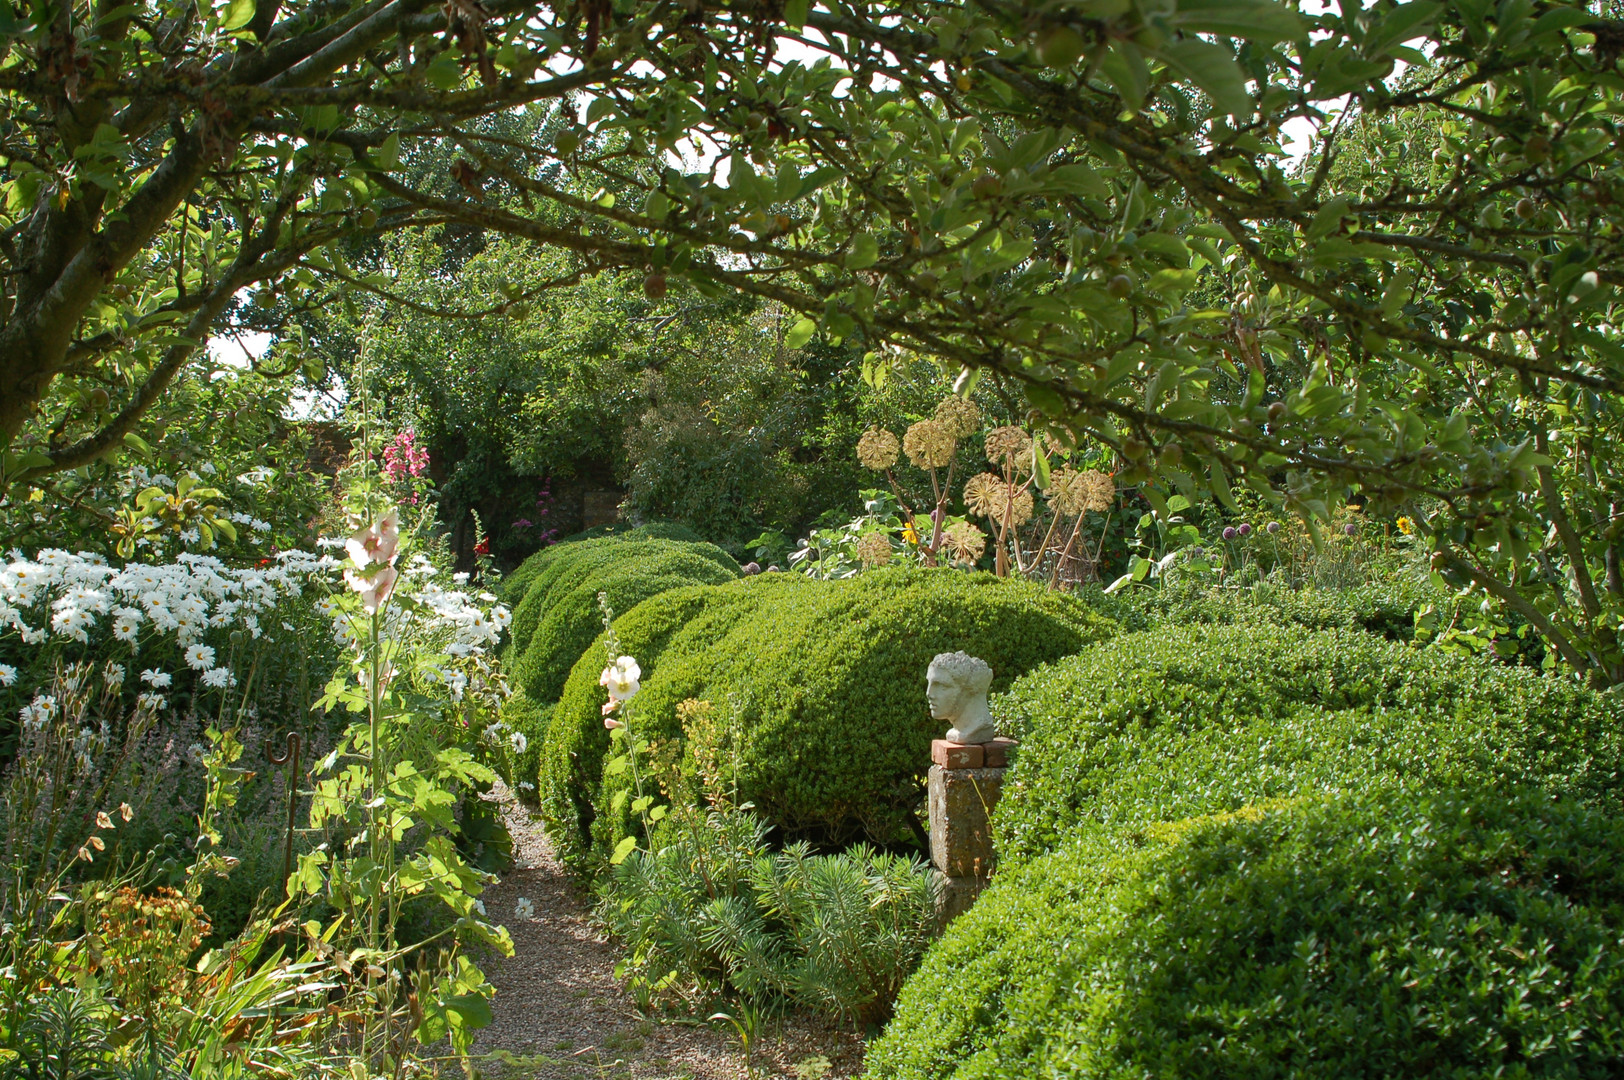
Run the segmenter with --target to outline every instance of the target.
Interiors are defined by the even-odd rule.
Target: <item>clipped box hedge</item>
[[[536,775],[542,814],[562,860],[576,869],[590,872],[596,867],[589,843],[605,757],[611,741],[600,714],[607,697],[598,680],[608,660],[601,633],[572,669],[557,706],[550,717]],[[637,658],[646,683],[659,668],[669,647],[680,656],[700,651],[729,632],[738,621],[751,616],[761,606],[780,602],[787,594],[817,587],[802,575],[775,573],[746,578],[716,586],[692,586],[666,591],[617,616],[614,626],[624,652]]]
[[[1389,782],[1417,790],[1452,782],[1505,790],[1532,782],[1616,808],[1624,794],[1624,734],[1615,700],[1555,678],[1433,650],[1415,650],[1356,631],[1313,632],[1294,627],[1242,626],[1166,627],[1116,638],[1021,680],[992,704],[1001,732],[1023,739],[1022,751],[993,817],[996,845],[1005,864],[1039,856],[1086,826],[1164,821],[1228,811],[1260,800],[1363,788]]]
[[[508,659],[514,682],[538,703],[556,701],[571,668],[602,629],[598,593],[607,593],[614,611],[624,611],[660,592],[693,584],[718,584],[738,577],[738,563],[715,545],[679,541],[612,537],[563,545],[531,575],[523,599],[514,611]]]
[[[1611,1077],[1619,1075],[1624,1046],[1624,823],[1602,810],[1547,795],[1448,790],[1426,794],[1379,788],[1354,795],[1322,796],[1140,830],[1097,830],[998,879],[969,912],[955,921],[902,991],[895,1019],[867,1055],[867,1075],[878,1080],[975,1080],[1016,1077],[1324,1078]]]
[[[508,729],[501,735],[507,744],[506,751],[497,755],[498,769],[504,781],[521,801],[533,805],[538,801],[536,781],[546,736],[554,705],[536,703],[522,690],[517,690],[504,702],[499,719]],[[524,750],[514,749],[513,734],[523,736]]]
[[[708,699],[727,712],[735,709],[746,745],[735,776],[740,796],[786,833],[833,845],[863,834],[885,843],[907,836],[907,816],[917,804],[929,757],[929,742],[944,726],[930,718],[924,696],[925,670],[935,654],[962,649],[986,660],[995,672],[994,688],[1115,632],[1115,625],[1073,599],[1028,583],[954,571],[897,568],[834,582],[805,582],[752,595],[754,603],[717,599],[723,609],[712,615],[708,607],[646,664],[627,634],[622,642],[644,667],[643,687],[631,714],[641,733],[660,741],[681,736],[675,707],[686,698]],[[631,826],[625,811],[609,814],[625,774],[593,782],[601,771],[601,756],[580,761],[568,781],[588,783],[592,801],[575,818],[590,825],[591,841],[601,855]],[[567,691],[552,721],[558,744],[600,745],[602,691],[584,696]],[[571,675],[572,690],[595,678],[604,657],[593,647]],[[587,849],[586,832],[571,842]]]
[[[501,582],[502,601],[511,607],[516,607],[524,598],[531,583],[537,574],[554,560],[569,553],[575,544],[590,540],[613,539],[629,541],[655,539],[696,543],[703,543],[703,539],[687,527],[672,523],[652,523],[633,527],[617,523],[613,525],[601,526],[565,537],[531,555]]]

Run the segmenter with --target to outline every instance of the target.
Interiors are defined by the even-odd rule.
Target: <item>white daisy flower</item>
[[[197,670],[204,670],[212,667],[215,659],[215,652],[211,647],[200,644],[194,644],[185,651],[185,660],[190,667]]]
[[[223,689],[228,689],[236,684],[235,675],[226,667],[216,667],[205,671],[201,677],[204,684],[212,688]]]

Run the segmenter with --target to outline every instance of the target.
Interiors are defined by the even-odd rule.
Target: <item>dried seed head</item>
[[[1001,513],[1006,497],[1006,484],[1002,478],[992,473],[984,472],[971,477],[965,484],[963,495],[966,506],[972,514],[985,517],[995,517]]]
[[[1061,514],[1074,515],[1088,511],[1103,512],[1109,508],[1115,497],[1115,482],[1107,475],[1096,470],[1075,470],[1068,466],[1057,470],[1053,474],[1047,496],[1051,506]]]
[[[951,461],[956,447],[956,439],[945,426],[934,420],[921,420],[910,426],[903,439],[903,449],[912,463],[918,468],[925,469],[946,467]]]
[[[949,526],[943,534],[944,548],[955,562],[972,565],[980,559],[985,550],[986,536],[980,529],[968,522],[961,521]]]
[[[955,440],[964,438],[975,432],[981,425],[981,414],[979,408],[972,402],[957,395],[950,395],[939,403],[935,409],[933,418],[947,430]]]
[[[890,561],[892,554],[892,548],[889,540],[883,533],[868,533],[860,538],[856,545],[856,554],[860,562],[866,567],[871,568],[884,565]]]
[[[987,460],[993,465],[1013,467],[1017,472],[1030,471],[1032,461],[1032,439],[1024,430],[1015,426],[1003,426],[995,429],[987,435],[985,444]]]
[[[891,432],[876,427],[868,430],[860,438],[857,447],[857,455],[860,463],[871,470],[882,471],[895,465],[901,445]]]

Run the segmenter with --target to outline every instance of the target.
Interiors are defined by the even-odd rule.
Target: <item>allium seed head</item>
[[[925,469],[946,467],[952,460],[956,441],[949,429],[935,420],[921,420],[912,425],[905,434],[902,446],[910,461],[918,468]]]
[[[943,399],[936,407],[933,418],[946,429],[955,440],[964,438],[975,432],[981,425],[981,414],[979,408],[972,402],[955,394]]]
[[[888,431],[875,427],[865,432],[858,441],[857,454],[860,463],[871,470],[882,471],[895,465],[900,449],[900,445],[896,437]]]

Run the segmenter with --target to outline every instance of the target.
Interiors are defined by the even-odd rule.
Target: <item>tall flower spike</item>
[[[393,566],[384,565],[370,574],[362,574],[346,568],[345,579],[350,588],[359,594],[363,607],[368,614],[374,614],[391,594],[396,583],[398,575]]]
[[[620,656],[604,669],[600,677],[600,684],[607,689],[612,703],[624,702],[636,694],[640,688],[641,669],[631,656]]]
[[[364,570],[373,565],[391,563],[395,557],[399,541],[399,524],[398,513],[392,509],[387,515],[377,521],[356,530],[345,542],[345,548],[356,568]]]

